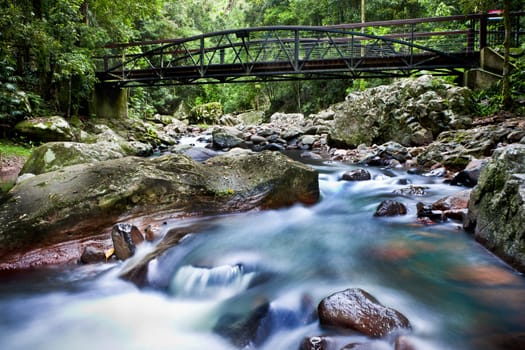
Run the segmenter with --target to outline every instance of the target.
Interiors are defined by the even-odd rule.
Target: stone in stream
[[[91,264],[95,263],[104,262],[106,258],[104,249],[101,247],[94,246],[92,245],[88,245],[84,250],[84,251],[81,256],[80,261],[84,264]]]
[[[377,217],[388,216],[407,215],[407,209],[405,205],[404,204],[397,201],[391,200],[383,200],[378,206],[375,213],[373,215]]]
[[[411,328],[410,323],[406,317],[398,311],[381,305],[374,297],[362,289],[356,288],[349,289],[335,293],[322,300],[318,306],[319,321],[322,326],[334,327],[354,330],[371,337],[382,337],[401,328]]]
[[[308,337],[304,338],[300,346],[300,350],[327,350],[331,349],[333,344],[333,340],[329,337],[321,336],[310,336],[312,337]]]
[[[130,224],[124,223],[119,223],[112,228],[111,236],[113,243],[116,257],[121,260],[125,260],[134,255],[137,245],[141,244],[144,240],[143,236],[139,229],[135,226]]]
[[[351,181],[363,181],[370,180],[371,178],[371,174],[367,170],[362,168],[357,168],[359,169],[350,170],[345,172],[342,176],[342,180]]]

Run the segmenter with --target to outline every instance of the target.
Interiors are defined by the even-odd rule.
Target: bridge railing
[[[211,78],[221,80],[255,74],[260,76],[296,73],[339,72],[343,70],[358,72],[385,69],[385,63],[391,65],[390,70],[414,69],[415,55],[425,54],[437,56],[463,55],[467,59],[471,59],[469,55],[488,45],[502,44],[501,25],[494,15],[468,15],[420,19],[350,24],[322,27],[284,26],[250,28],[224,31],[195,36],[190,38],[108,45],[98,62],[99,77],[103,80],[123,83],[132,82],[151,83],[155,81],[173,79],[189,82],[202,78]],[[513,36],[516,46],[523,42],[523,12],[511,14],[514,25]],[[381,68],[374,63],[385,57],[399,57],[401,61],[383,61]],[[467,66],[468,62],[461,62],[458,66]],[[430,68],[440,68],[440,66],[426,65]]]

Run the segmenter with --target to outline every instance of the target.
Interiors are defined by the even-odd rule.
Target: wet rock
[[[416,350],[416,348],[413,343],[408,337],[404,336],[401,336],[397,338],[395,342],[395,349],[393,350]]]
[[[103,248],[99,246],[87,245],[89,246],[86,246],[81,256],[80,261],[85,264],[92,264],[96,263],[103,262],[106,260],[105,252]]]
[[[63,118],[59,116],[52,116],[50,117],[43,117],[24,120],[15,125],[14,129],[17,133],[26,137],[33,141],[40,142],[65,141],[72,141],[76,139],[72,128],[68,122]]]
[[[427,190],[430,188],[425,186],[408,185],[410,186],[405,188],[394,190],[393,192],[394,194],[404,196],[410,197],[417,196],[423,196],[427,195],[426,189]]]
[[[154,158],[127,157],[98,162],[74,165],[32,177],[14,186],[0,206],[0,269],[18,266],[25,261],[20,254],[30,254],[37,249],[89,238],[108,230],[123,217],[131,219],[155,213],[171,213],[175,216],[215,214],[248,210],[256,208],[277,208],[297,203],[314,204],[319,198],[318,175],[316,171],[277,152],[262,152],[245,154],[231,154],[214,157],[203,163],[199,163],[184,155],[172,154]],[[66,261],[79,259],[82,251],[72,250]]]
[[[488,162],[488,159],[473,159],[466,165],[465,169],[456,174],[451,181],[451,185],[460,185],[468,187],[474,187],[478,182],[479,176],[481,171]]]
[[[471,190],[463,190],[465,191],[460,191],[451,195],[443,197],[432,204],[432,210],[440,210],[444,212],[451,210],[456,210],[467,209],[470,197]]]
[[[191,147],[181,152],[183,154],[187,156],[188,156],[194,160],[199,162],[203,162],[210,158],[214,157],[218,155],[218,152],[211,149],[206,148],[202,147]]]
[[[391,200],[383,200],[378,206],[375,211],[374,216],[380,217],[385,216],[391,216],[406,215],[407,211],[407,210],[406,206],[402,203],[397,201]]]
[[[218,127],[213,130],[212,134],[213,140],[213,145],[219,149],[226,148],[231,148],[235,147],[239,145],[243,142],[243,133],[239,130],[235,128],[231,127]]]
[[[519,144],[514,144],[506,147],[496,149],[492,158],[481,172],[478,184],[473,190],[470,197],[468,212],[468,220],[465,225],[467,229],[473,230],[476,239],[498,255],[512,264],[522,271],[525,271],[525,145]]]
[[[433,210],[431,205],[427,205],[419,201],[416,205],[417,213],[417,217],[420,218],[427,218],[434,221],[439,220],[440,222],[443,218],[443,214],[441,211],[437,211]]]
[[[383,306],[371,295],[362,289],[356,288],[352,288],[344,291],[335,293],[321,301],[318,307],[318,314],[321,325],[355,330],[365,335],[373,337],[382,337],[400,328],[411,328],[410,323],[406,317],[396,310]]]
[[[371,175],[367,170],[362,168],[358,168],[353,170],[347,171],[342,175],[342,180],[351,181],[364,181],[369,180],[371,179]]]
[[[464,190],[448,196],[446,196],[429,205],[421,202],[416,204],[418,218],[427,218],[436,221],[443,221],[447,218],[462,221],[466,220],[468,204],[470,196],[471,190]]]
[[[322,336],[310,336],[312,337],[308,337],[304,338],[300,346],[300,350],[329,350],[333,349],[333,343],[334,343],[331,338]]]
[[[258,306],[247,316],[231,314],[227,314],[221,317],[214,328],[214,331],[218,334],[230,340],[232,344],[239,348],[245,347],[256,340],[259,329],[264,318],[268,315],[270,307],[270,303],[266,301]]]
[[[140,231],[136,226],[130,224],[124,223],[119,223],[113,227],[111,234],[112,239],[116,257],[121,260],[125,260],[134,255],[136,248],[136,246],[140,244],[144,241],[144,237]]]
[[[252,142],[255,144],[259,144],[267,142],[267,139],[264,137],[257,135],[251,135],[250,140]]]
[[[371,342],[359,343],[353,343],[345,345],[341,350],[391,350],[391,345],[384,341],[369,341]]]

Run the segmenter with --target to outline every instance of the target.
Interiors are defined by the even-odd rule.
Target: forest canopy
[[[0,124],[8,125],[29,116],[57,113],[68,116],[88,113],[85,107],[96,83],[93,57],[101,53],[101,48],[109,43],[175,38],[225,29],[283,24],[322,25],[361,22],[361,3],[365,3],[366,21],[440,16],[482,12],[494,7],[502,7],[502,2],[479,0],[296,0],[183,0],[179,1],[155,0],[116,1],[112,0],[2,0],[0,10]],[[166,87],[151,89],[134,89],[130,94],[130,106],[135,113],[172,113],[183,100],[190,106],[211,101],[220,101],[227,112],[258,108],[264,100],[269,109],[286,111],[299,110],[310,112],[339,100],[352,85],[350,80],[253,84],[246,86],[211,85],[186,87]],[[511,1],[512,9],[521,10],[521,1]]]

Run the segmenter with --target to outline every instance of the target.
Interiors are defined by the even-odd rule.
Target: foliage
[[[24,118],[34,115],[50,114],[75,115],[87,114],[86,106],[96,82],[93,58],[110,52],[102,47],[108,43],[185,37],[225,29],[283,24],[298,25],[324,25],[359,22],[361,18],[361,0],[187,0],[180,1],[152,0],[119,1],[109,0],[9,0],[0,7],[0,123],[11,125]],[[226,112],[260,109],[270,113],[276,111],[299,111],[311,113],[341,99],[346,91],[373,84],[369,81],[335,80],[248,84],[222,84],[202,86],[162,87],[134,89],[130,93],[130,110],[133,116],[144,116],[156,113],[173,114],[182,101],[190,107],[211,102],[220,102]],[[366,0],[366,20],[371,21],[433,16],[442,16],[484,11],[501,7],[504,1],[470,0]],[[521,0],[511,0],[512,10],[522,9]],[[514,88],[521,86],[516,78]]]

